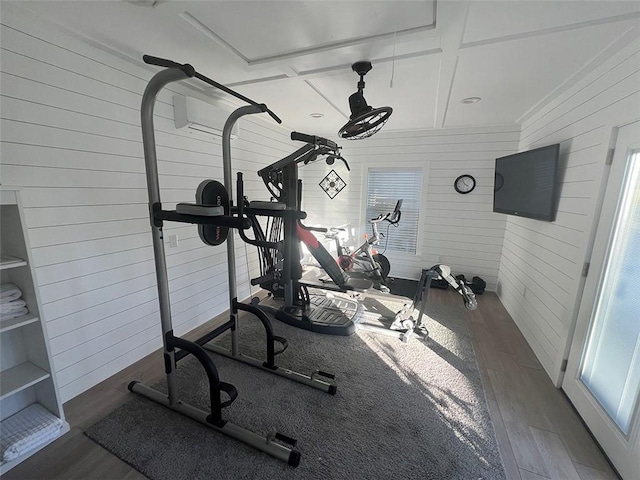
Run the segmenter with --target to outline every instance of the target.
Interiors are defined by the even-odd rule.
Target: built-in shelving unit
[[[65,419],[52,363],[46,327],[42,319],[39,296],[29,249],[29,245],[20,198],[20,190],[0,186],[0,285],[16,285],[29,312],[13,318],[0,316],[0,415],[2,434],[2,449],[0,457],[0,476],[4,473],[68,431],[69,427]],[[18,440],[28,438],[33,441],[22,443],[34,445],[28,449],[9,448],[10,443],[15,439],[14,445],[21,446]]]

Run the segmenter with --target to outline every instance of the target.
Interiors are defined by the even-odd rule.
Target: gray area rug
[[[319,369],[337,374],[338,392],[333,396],[212,353],[222,380],[235,384],[239,392],[239,398],[224,411],[226,419],[262,434],[277,431],[297,439],[302,456],[300,466],[294,469],[284,463],[144,398],[131,394],[132,399],[86,431],[86,435],[153,480],[200,479],[413,479],[504,479],[505,475],[491,424],[480,377],[462,307],[430,305],[426,322],[431,334],[429,341],[413,340],[408,345],[394,339],[364,332],[348,337],[324,336],[274,322],[275,333],[288,339],[290,347],[276,359],[279,365],[304,373]],[[201,366],[193,359],[182,361],[178,370],[184,401],[206,409],[208,394],[206,379]],[[263,358],[262,326],[248,317],[240,321],[241,343],[244,353]]]

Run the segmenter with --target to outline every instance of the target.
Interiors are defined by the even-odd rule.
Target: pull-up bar
[[[221,84],[197,72],[193,66],[189,64],[182,64],[169,60],[144,54],[143,59],[145,63],[168,68],[176,68],[182,70],[187,76],[196,78],[254,106],[261,108],[263,112],[268,113],[278,124],[282,124],[282,120],[265,105],[267,104],[260,104]]]

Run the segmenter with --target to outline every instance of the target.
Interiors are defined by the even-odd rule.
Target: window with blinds
[[[368,173],[367,190],[366,221],[385,213],[393,211],[398,200],[403,199],[401,210],[402,214],[399,224],[395,227],[386,222],[378,224],[379,232],[386,235],[381,239],[379,249],[405,252],[416,253],[419,222],[419,213],[422,195],[423,171],[418,168],[369,168]],[[367,227],[367,232],[371,233],[370,223]]]

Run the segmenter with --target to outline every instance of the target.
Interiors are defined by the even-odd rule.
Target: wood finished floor
[[[612,480],[618,478],[562,393],[554,387],[516,326],[495,294],[488,292],[478,297],[479,309],[466,312],[471,328],[488,404],[506,471],[510,480],[572,479],[585,480]],[[72,430],[46,448],[4,475],[3,479],[144,479],[145,477],[86,437],[82,432],[124,402],[132,395],[127,389],[128,382],[135,379],[151,385],[163,377],[163,366],[161,352],[157,351],[63,405]],[[430,302],[444,304],[459,304],[460,298],[454,291],[430,289]],[[186,338],[198,338],[219,318],[189,333]]]

